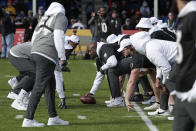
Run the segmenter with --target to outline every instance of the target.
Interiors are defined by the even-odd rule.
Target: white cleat
[[[152,96],[149,100],[143,101],[142,104],[147,105],[149,105],[156,102],[156,97],[154,96]]]
[[[53,118],[49,118],[48,121],[47,125],[49,126],[58,125],[69,125],[69,121],[65,121],[61,119],[57,116]]]
[[[111,102],[105,105],[108,107],[121,107],[125,106],[124,101],[122,97],[116,97],[118,98],[114,98],[110,101]]]
[[[160,108],[160,104],[156,102],[157,103],[155,103],[150,106],[144,108],[144,110],[156,110]]]
[[[8,79],[8,83],[11,87],[13,89],[18,85],[18,81],[17,81],[16,77],[11,78],[9,81]]]
[[[25,111],[27,110],[27,105],[25,105],[22,101],[18,100],[14,100],[12,104],[11,103],[11,107],[18,110]]]
[[[22,127],[43,127],[46,125],[43,123],[38,123],[37,121],[24,118],[22,125]]]
[[[18,98],[18,95],[16,93],[12,92],[10,92],[7,97],[7,98],[12,99],[14,100]]]
[[[153,116],[169,116],[170,114],[168,110],[164,110],[159,108],[160,109],[155,110],[157,111],[152,112],[148,112],[148,115]]]

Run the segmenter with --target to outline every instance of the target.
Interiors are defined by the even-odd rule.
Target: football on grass
[[[80,101],[84,104],[96,104],[96,101],[94,97],[92,96],[82,96],[81,98],[80,96]]]

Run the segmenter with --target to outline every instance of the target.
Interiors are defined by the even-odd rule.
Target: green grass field
[[[149,131],[149,129],[141,118],[135,110],[128,112],[125,107],[119,108],[107,108],[104,103],[104,101],[109,99],[110,94],[106,78],[104,82],[95,96],[98,104],[92,105],[86,105],[82,104],[79,100],[80,96],[73,96],[73,94],[80,94],[81,96],[89,92],[91,88],[95,75],[96,67],[92,64],[96,61],[88,60],[79,60],[78,58],[75,60],[69,60],[69,64],[68,67],[70,67],[71,71],[70,73],[63,73],[65,85],[66,85],[66,101],[69,109],[61,109],[57,108],[58,115],[63,119],[70,122],[70,126],[56,126],[40,128],[21,128],[21,126],[23,119],[15,119],[16,115],[25,115],[25,111],[18,111],[14,109],[10,106],[13,100],[5,98],[11,89],[7,82],[12,76],[17,75],[16,69],[6,60],[0,60],[0,119],[0,131],[32,131],[36,130],[43,131],[86,131],[84,130],[93,131]],[[166,117],[149,117],[154,125],[161,131],[172,131],[172,121],[168,121]],[[47,109],[44,98],[41,98],[41,101],[38,107],[35,115],[35,119],[39,122],[47,123],[48,117]],[[77,115],[86,116],[86,119],[78,119]],[[56,105],[58,105],[59,101],[58,95],[56,93]],[[137,104],[143,109],[144,106],[139,103]]]

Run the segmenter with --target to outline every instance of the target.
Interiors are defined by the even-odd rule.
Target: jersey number
[[[179,65],[183,60],[183,50],[182,46],[180,42],[182,36],[182,32],[178,30],[177,32],[177,36],[178,50],[176,60]]]
[[[102,32],[106,33],[107,31],[107,27],[106,23],[101,23]]]

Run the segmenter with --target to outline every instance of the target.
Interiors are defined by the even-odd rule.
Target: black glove
[[[61,70],[64,72],[71,72],[71,71],[68,67],[64,66],[62,66]]]
[[[63,109],[67,109],[67,104],[66,106],[65,98],[61,98],[60,101],[60,102],[58,106],[59,108]]]
[[[105,71],[100,68],[100,70],[98,70],[102,73],[100,74],[105,74]]]
[[[88,93],[84,96],[93,96],[93,94],[92,93]]]

